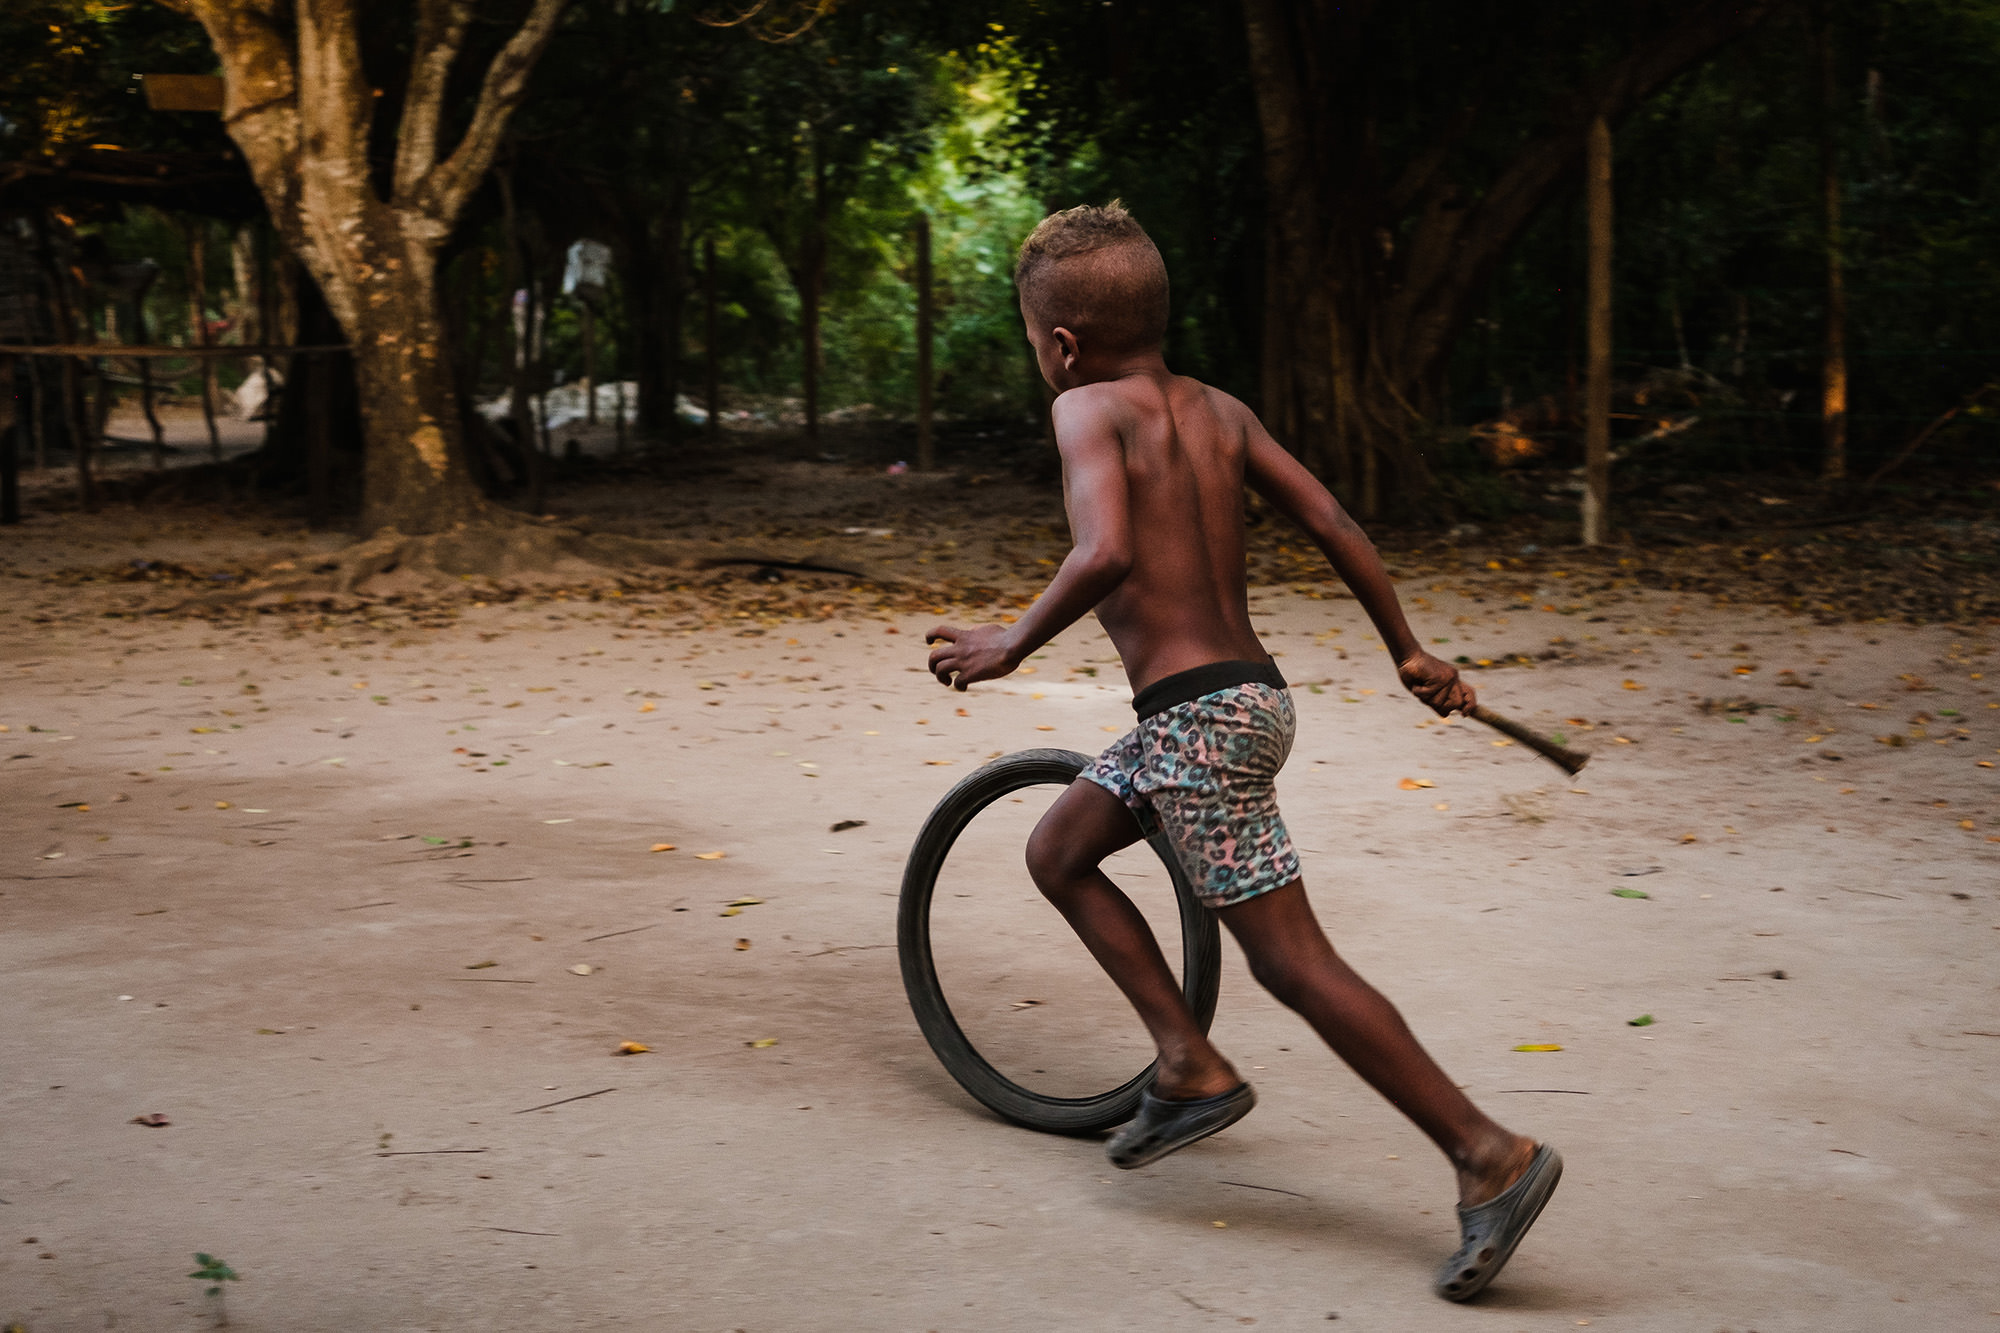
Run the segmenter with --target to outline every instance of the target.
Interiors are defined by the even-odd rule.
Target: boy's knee
[[[1075,878],[1079,871],[1090,868],[1078,866],[1065,838],[1044,824],[1036,828],[1028,840],[1025,856],[1029,876],[1045,894],[1060,888]]]
[[[1305,969],[1291,957],[1263,955],[1247,959],[1254,980],[1282,1003],[1295,1009],[1305,988]]]

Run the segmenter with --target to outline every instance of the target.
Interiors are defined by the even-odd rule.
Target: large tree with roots
[[[1587,129],[1598,116],[1615,122],[1780,6],[1784,0],[1639,0],[1617,7],[1396,5],[1369,0],[1242,0],[1251,77],[1261,124],[1268,210],[1263,405],[1267,420],[1371,513],[1386,490],[1418,498],[1432,481],[1423,450],[1426,427],[1437,419],[1446,359],[1494,271],[1530,221],[1579,168]]]
[[[437,255],[491,164],[537,61],[555,32],[568,0],[528,0],[525,16],[488,64],[454,147],[447,142],[447,93],[475,14],[474,0],[417,0],[392,165],[379,172],[370,155],[379,95],[363,65],[361,0],[159,0],[202,24],[219,58],[226,86],[224,124],[248,164],[278,232],[315,278],[352,348],[364,424],[363,531],[417,536],[454,532],[500,517],[475,486],[467,467],[438,294]]]

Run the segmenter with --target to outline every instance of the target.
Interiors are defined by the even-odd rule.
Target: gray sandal
[[[1480,1292],[1495,1278],[1546,1205],[1562,1174],[1562,1158],[1550,1145],[1541,1144],[1521,1177],[1495,1198],[1477,1206],[1458,1209],[1463,1244],[1438,1274],[1434,1288],[1439,1296],[1455,1302],[1465,1301]]]
[[[1250,1085],[1244,1082],[1232,1090],[1206,1098],[1183,1101],[1158,1098],[1148,1089],[1142,1094],[1136,1117],[1116,1133],[1107,1146],[1107,1156],[1113,1165],[1125,1170],[1140,1167],[1226,1128],[1247,1114],[1255,1106],[1256,1096]]]

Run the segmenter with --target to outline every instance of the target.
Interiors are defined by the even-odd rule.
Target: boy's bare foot
[[[1521,1178],[1533,1160],[1537,1145],[1533,1139],[1503,1132],[1491,1145],[1483,1148],[1478,1157],[1458,1168],[1459,1202],[1460,1207],[1475,1207],[1496,1197]]]

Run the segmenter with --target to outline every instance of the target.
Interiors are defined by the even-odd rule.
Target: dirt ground
[[[1477,1102],[1566,1153],[1565,1183],[1499,1284],[1470,1308],[1439,1303],[1428,1281],[1455,1241],[1449,1172],[1424,1141],[1250,982],[1229,943],[1216,1035],[1263,1096],[1242,1125],[1142,1172],[1109,1170],[1098,1141],[1046,1137],[996,1122],[945,1076],[910,1019],[894,952],[896,890],[909,841],[942,791],[992,755],[1044,744],[1094,752],[1131,717],[1115,656],[1092,624],[1070,631],[1018,676],[952,697],[921,674],[923,630],[940,619],[1011,613],[1065,549],[1055,492],[1001,476],[885,477],[873,466],[798,461],[718,471],[680,494],[610,483],[589,500],[593,523],[671,539],[681,563],[615,588],[474,588],[452,605],[354,601],[203,619],[151,613],[339,544],[269,518],[139,509],[47,514],[0,533],[0,1125],[0,1318],[32,1332],[206,1327],[216,1313],[190,1273],[197,1250],[231,1264],[230,1327],[277,1330],[1296,1328],[1711,1331],[2000,1329],[2000,798],[2000,695],[1991,626],[1838,622],[1783,590],[1644,585],[1645,551],[1389,550],[1422,634],[1469,663],[1485,701],[1594,754],[1576,781],[1471,723],[1437,723],[1402,693],[1358,609],[1266,535],[1255,617],[1295,687],[1301,734],[1281,792],[1322,919]],[[1050,1078],[1121,1080],[1142,1064],[1135,1027],[1003,852],[1033,812],[1024,804],[987,869],[955,863],[953,886],[994,905],[955,940],[967,1027]]]

